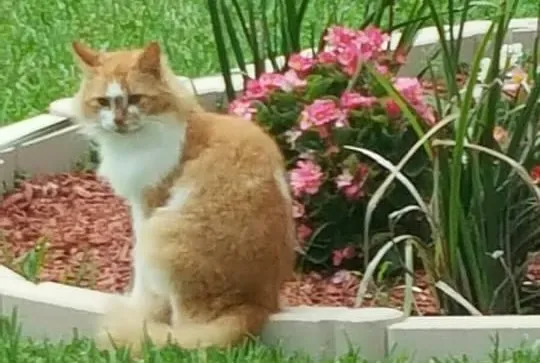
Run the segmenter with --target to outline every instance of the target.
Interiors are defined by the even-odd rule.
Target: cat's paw
[[[95,337],[97,347],[101,350],[115,350],[118,348],[129,348],[132,353],[137,353],[144,330],[144,322],[138,310],[129,303],[129,300],[122,298],[117,298],[110,301],[105,313],[100,323],[99,329]]]
[[[211,341],[204,333],[200,328],[201,326],[198,324],[185,324],[178,326],[174,329],[174,333],[170,337],[170,343],[179,347],[183,349],[190,350],[206,349],[216,345],[216,342]]]
[[[107,329],[102,327],[99,330],[96,335],[95,333],[94,339],[96,346],[99,350],[107,350],[111,351],[115,350],[118,346],[115,342],[114,333],[112,333]]]
[[[144,332],[143,323],[138,324],[132,321],[136,319],[124,321],[124,324],[116,324],[101,327],[95,336],[96,347],[100,350],[114,351],[118,349],[129,349],[130,355],[134,358],[139,357],[142,349],[141,342],[144,337]]]

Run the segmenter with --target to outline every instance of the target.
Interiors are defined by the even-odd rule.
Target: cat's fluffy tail
[[[119,347],[123,346],[129,347],[133,355],[139,355],[142,344],[148,337],[155,346],[161,347],[170,343],[175,344],[184,349],[190,349],[214,347],[224,348],[239,343],[246,337],[256,335],[261,331],[271,312],[263,307],[242,305],[229,309],[213,320],[205,323],[189,323],[173,326],[159,322],[145,321],[134,311],[127,315],[128,308],[113,315],[109,314],[96,340],[101,348]]]

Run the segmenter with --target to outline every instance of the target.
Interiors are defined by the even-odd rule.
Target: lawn
[[[69,342],[54,343],[43,341],[35,341],[21,337],[20,328],[13,317],[8,319],[0,317],[0,363],[117,363],[132,363],[139,362],[128,357],[126,350],[119,350],[115,352],[100,352],[89,339],[75,338]],[[282,350],[255,343],[251,343],[244,346],[227,350],[182,351],[174,347],[169,347],[158,349],[149,346],[144,352],[142,362],[149,363],[184,363],[197,362],[232,363],[315,363],[315,361],[301,354],[285,354]],[[493,356],[489,361],[480,363],[538,363],[540,359],[540,350],[538,346],[526,349],[524,348],[513,351],[505,351]],[[353,352],[334,360],[319,363],[368,363],[358,354]],[[432,363],[476,363],[463,357],[455,360],[437,360]],[[402,357],[390,359],[380,363],[407,363],[411,361],[407,358]]]
[[[52,100],[74,94],[77,81],[77,75],[70,52],[70,44],[75,39],[81,39],[96,47],[120,47],[139,46],[148,40],[155,39],[162,42],[177,73],[189,76],[197,76],[219,71],[218,63],[206,7],[206,0],[107,0],[100,2],[93,0],[61,0],[53,1],[31,0],[20,1],[0,0],[0,8],[5,10],[0,13],[0,43],[2,47],[0,58],[0,84],[2,88],[0,95],[0,125],[20,120],[45,111]],[[308,29],[314,27],[317,33],[331,16],[342,24],[353,25],[360,24],[363,12],[363,1],[337,0],[314,0],[304,25]],[[400,0],[396,10],[396,19],[403,19],[408,7],[415,0]],[[534,11],[536,0],[527,0],[519,11],[519,16],[530,16]],[[484,18],[485,11],[478,10],[471,14],[471,18]],[[306,45],[311,31],[306,31]],[[498,0],[487,0],[494,3]]]

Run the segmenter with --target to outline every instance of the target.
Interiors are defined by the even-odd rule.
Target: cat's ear
[[[82,43],[78,41],[74,41],[72,44],[72,48],[76,59],[80,66],[86,71],[93,68],[97,67],[100,63],[100,53],[94,50]]]
[[[155,41],[153,41],[146,46],[143,50],[138,59],[137,64],[138,70],[144,73],[152,74],[153,75],[159,77],[161,72],[161,51],[159,43]]]

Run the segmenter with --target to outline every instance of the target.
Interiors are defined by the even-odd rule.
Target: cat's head
[[[170,114],[177,108],[167,75],[168,69],[162,57],[159,44],[155,41],[141,49],[106,52],[97,51],[79,42],[74,42],[72,46],[76,60],[83,72],[83,81],[74,101],[78,120],[89,133],[98,134],[104,133],[122,135],[137,132],[147,124],[160,121],[163,115]]]

